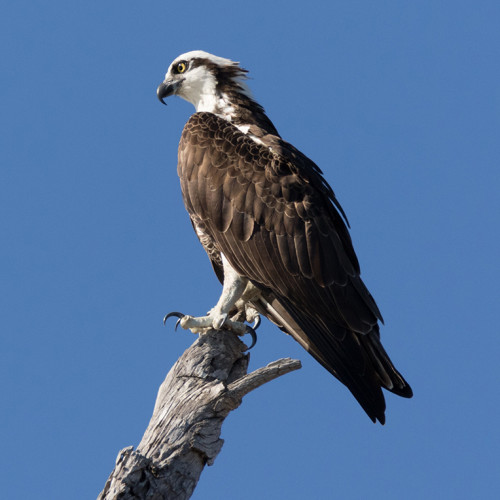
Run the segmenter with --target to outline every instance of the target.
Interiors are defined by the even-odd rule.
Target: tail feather
[[[257,310],[273,322],[283,331],[289,334],[321,364],[348,388],[374,423],[378,420],[383,425],[385,421],[385,399],[382,391],[382,387],[402,397],[412,397],[412,390],[408,384],[394,366],[380,342],[378,326],[365,335],[332,324],[326,325],[320,318],[310,318],[298,311],[290,304],[271,296],[262,297],[254,304]]]
[[[380,341],[380,337],[377,324],[376,329],[365,336],[361,336],[362,343],[371,355],[371,359],[377,364],[377,372],[384,388],[393,393],[402,397],[411,398],[413,395],[412,389],[403,377],[394,366]]]

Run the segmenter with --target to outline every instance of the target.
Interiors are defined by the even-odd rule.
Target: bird
[[[210,329],[230,330],[240,335],[253,330],[245,322],[259,325],[261,314],[294,339],[349,390],[373,422],[385,423],[386,406],[383,389],[406,398],[412,397],[412,389],[395,367],[381,343],[379,323],[384,321],[374,299],[360,277],[360,266],[354,250],[345,213],[319,167],[299,150],[282,138],[262,107],[255,99],[247,84],[247,71],[237,62],[196,49],[176,57],[170,65],[163,81],[157,88],[157,97],[164,105],[167,97],[176,95],[193,104],[196,111],[185,124],[179,143],[177,168],[184,203],[196,235],[208,255],[215,273],[222,285],[222,293],[217,303],[206,315],[197,317],[174,312],[164,317],[177,316],[181,327],[200,334]]]

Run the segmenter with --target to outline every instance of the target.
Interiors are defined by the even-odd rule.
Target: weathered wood
[[[244,352],[246,347],[234,334],[218,331],[211,331],[198,338],[173,366],[160,387],[151,420],[139,445],[135,451],[132,446],[119,451],[115,467],[97,500],[149,499],[153,500],[168,499],[184,500],[191,497],[205,464],[212,465],[224,442],[220,437],[222,423],[229,413],[240,405],[244,396],[265,383],[300,367],[300,361],[287,358],[276,361],[247,375],[249,354]]]

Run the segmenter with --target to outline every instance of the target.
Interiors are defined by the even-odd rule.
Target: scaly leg
[[[224,327],[240,335],[248,333],[248,328],[244,323],[232,320],[228,318],[228,314],[241,296],[247,286],[248,280],[238,275],[226,259],[222,254],[222,258],[224,273],[224,280],[222,293],[220,298],[215,307],[211,309],[206,316],[195,317],[178,313],[171,313],[165,317],[165,321],[169,316],[174,315],[180,318],[179,324],[185,329],[189,329],[194,333],[202,333],[208,329],[212,328],[218,330]]]

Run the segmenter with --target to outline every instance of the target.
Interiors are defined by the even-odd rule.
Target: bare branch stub
[[[222,423],[228,414],[240,405],[244,396],[265,383],[300,367],[300,360],[280,359],[247,375],[249,354],[245,353],[246,346],[233,334],[223,331],[211,331],[199,337],[190,348],[188,348],[171,369],[159,389],[152,418],[136,451],[131,446],[120,451],[116,465],[97,500],[126,499],[188,499],[192,495],[205,464],[212,465],[224,442],[220,437]]]

